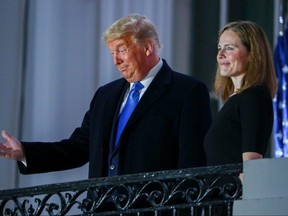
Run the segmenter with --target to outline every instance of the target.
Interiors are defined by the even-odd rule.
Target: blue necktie
[[[120,115],[119,121],[118,123],[118,127],[117,131],[116,140],[115,144],[117,145],[118,141],[125,126],[132,113],[136,106],[139,100],[139,96],[140,94],[139,90],[140,90],[145,86],[139,82],[135,82],[130,92],[129,93],[126,103]]]

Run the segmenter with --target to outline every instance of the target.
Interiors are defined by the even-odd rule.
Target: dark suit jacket
[[[127,174],[193,167],[204,166],[206,161],[203,149],[203,139],[211,123],[210,103],[208,90],[204,84],[189,76],[173,71],[164,60],[162,67],[140,100],[125,128],[120,139],[118,152],[119,156],[119,174]],[[26,154],[27,168],[22,163],[18,163],[20,172],[24,174],[47,172],[73,168],[81,166],[89,161],[89,178],[107,176],[109,150],[114,144],[117,120],[120,106],[129,84],[125,79],[121,78],[99,88],[95,94],[88,110],[84,117],[81,127],[75,129],[70,138],[57,142],[22,142]]]

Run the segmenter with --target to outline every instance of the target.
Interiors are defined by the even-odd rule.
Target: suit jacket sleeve
[[[203,142],[205,135],[209,128],[212,120],[210,106],[210,100],[209,93],[205,85],[199,82],[191,89],[191,91],[184,103],[181,114],[180,126],[179,143],[180,143],[178,168],[195,167],[202,166],[206,165],[206,159],[203,146]]]

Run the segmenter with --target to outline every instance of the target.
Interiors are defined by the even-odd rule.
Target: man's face
[[[149,72],[147,55],[145,50],[146,49],[139,46],[132,42],[129,42],[125,39],[120,38],[109,42],[108,41],[107,46],[111,53],[113,58],[113,61],[117,68],[121,73],[124,78],[129,82],[134,82],[142,80]]]

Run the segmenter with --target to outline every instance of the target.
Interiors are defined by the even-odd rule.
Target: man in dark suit
[[[114,63],[124,77],[101,87],[97,90],[91,102],[90,107],[85,115],[81,126],[75,129],[70,138],[55,142],[21,142],[3,130],[1,135],[7,140],[0,144],[0,155],[18,161],[20,172],[24,174],[47,172],[75,168],[83,165],[89,162],[89,178],[146,172],[201,166],[205,166],[205,157],[202,144],[204,136],[210,125],[211,119],[209,96],[208,90],[204,84],[189,76],[173,71],[159,55],[160,45],[155,26],[144,16],[134,14],[122,18],[109,27],[103,35],[108,48],[111,52]],[[126,101],[130,100],[128,95],[134,84],[140,82],[142,89],[138,91],[140,98],[126,125],[118,126],[119,117],[124,113]],[[117,135],[117,142],[116,137],[118,127],[124,127],[123,131]]]

